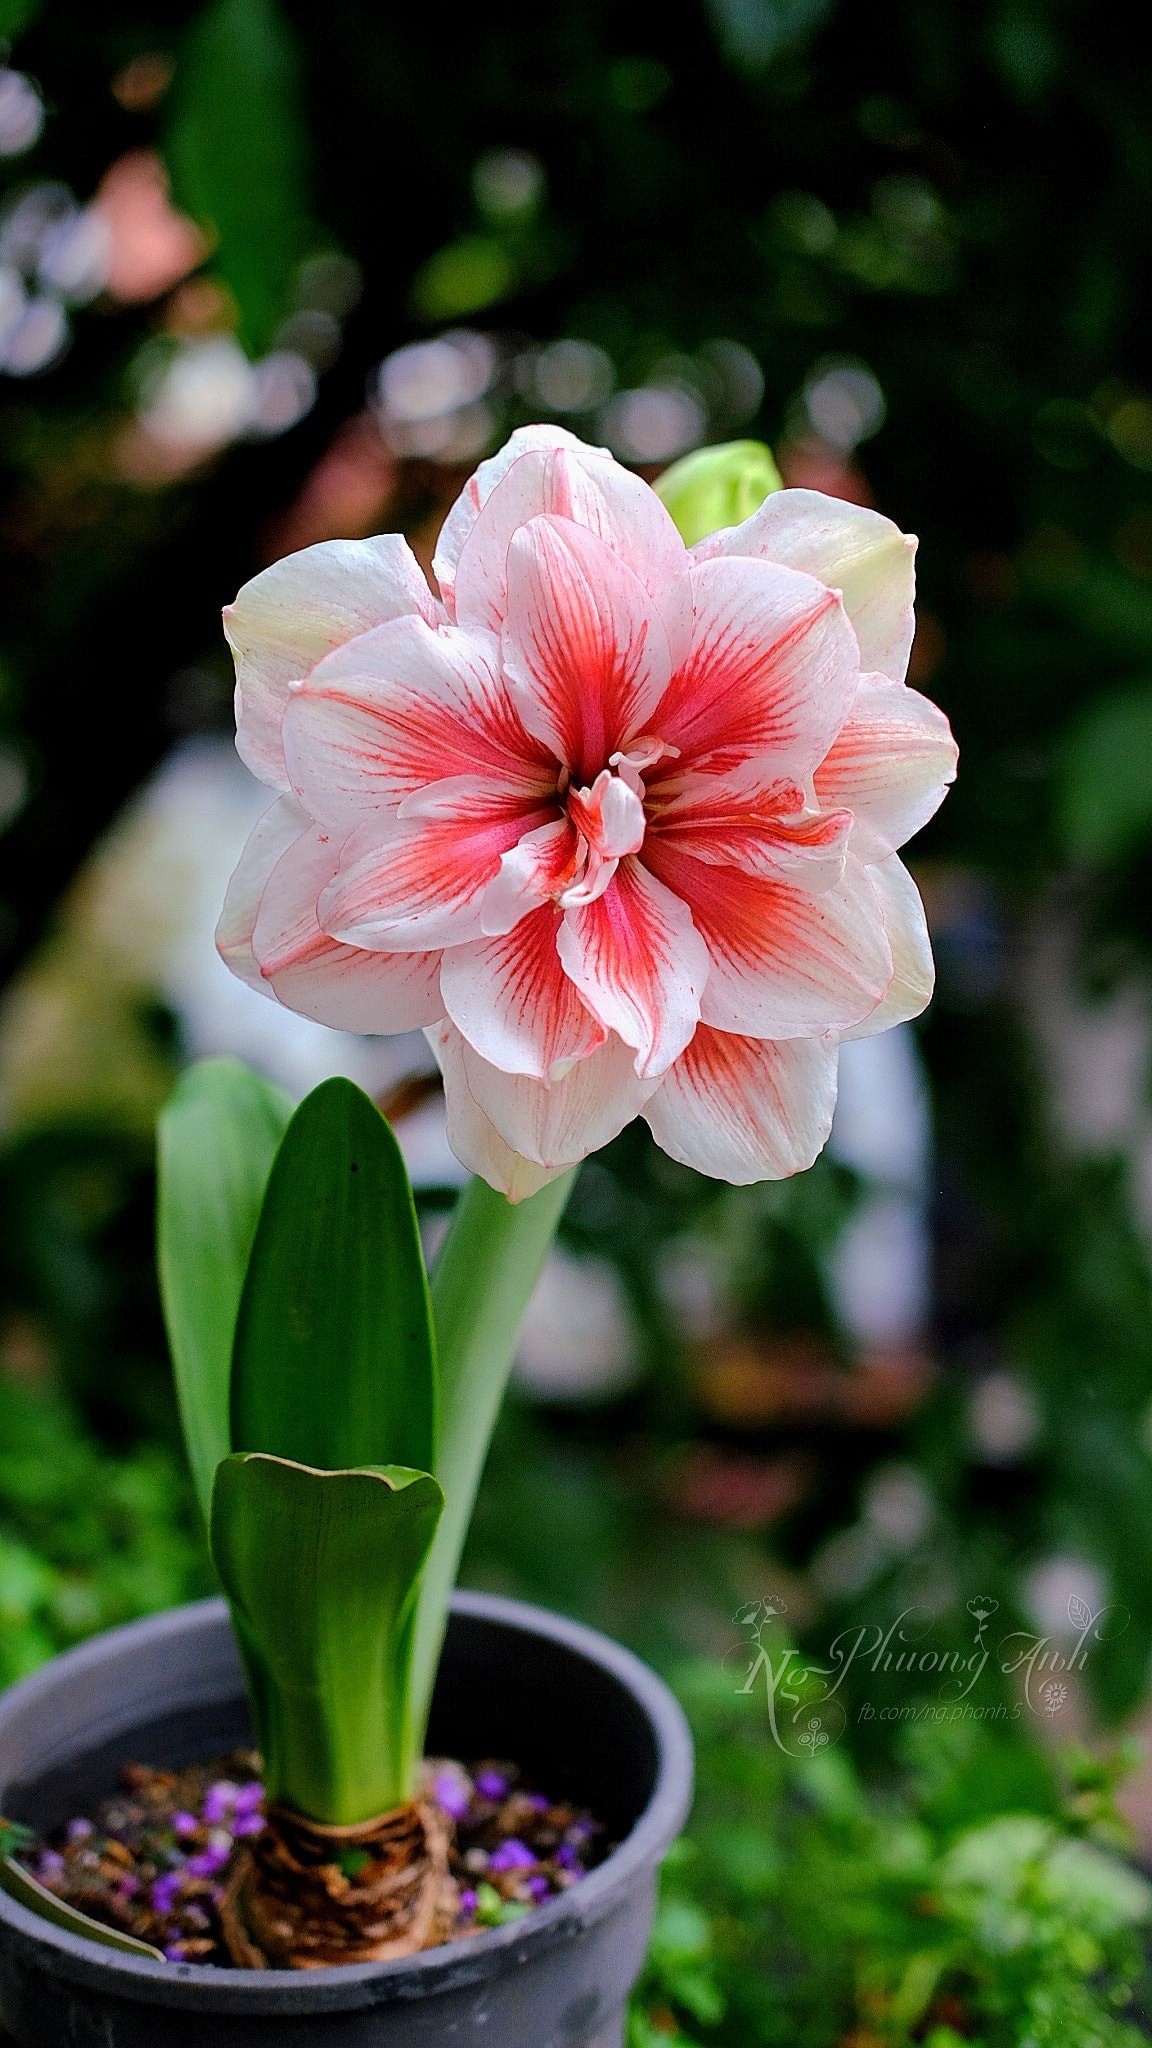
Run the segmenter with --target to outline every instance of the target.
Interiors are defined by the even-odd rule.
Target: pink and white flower
[[[255,829],[230,888],[217,939],[224,958],[250,984],[323,1023],[369,1033],[426,1027],[445,1077],[450,1141],[464,1163],[516,1199],[530,1193],[643,1115],[664,1151],[708,1174],[739,1183],[787,1175],[810,1164],[829,1134],[839,1042],[919,1014],[932,994],[933,966],[920,898],[896,851],[933,813],[955,771],[955,747],[943,713],[903,682],[913,633],[913,543],[877,513],[797,489],[771,495],[753,517],[688,549],[650,486],[559,428],[530,428],[479,468],[445,521],[436,557],[437,598],[400,536],[323,544],[282,560],[245,585],[225,619],[237,663],[237,741],[244,760],[281,795]]]

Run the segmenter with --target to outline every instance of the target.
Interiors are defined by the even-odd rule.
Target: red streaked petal
[[[937,809],[956,774],[957,749],[947,718],[931,701],[906,686],[879,675],[863,675],[851,712],[814,776],[815,789],[821,805],[849,807],[857,821],[852,850],[865,861],[882,861],[924,826]]]
[[[874,1035],[922,1014],[931,999],[934,990],[935,970],[922,900],[912,876],[897,856],[892,856],[867,870],[879,901],[894,962],[894,974],[881,1003],[861,1023],[845,1032],[844,1037],[854,1038]]]
[[[805,781],[828,751],[850,708],[858,683],[857,644],[838,597],[812,578],[771,564],[740,559],[721,559],[696,565],[691,573],[695,612],[691,652],[650,721],[662,740],[679,748],[687,766],[721,772],[756,767],[768,786],[785,776]]]
[[[395,621],[358,637],[318,665],[302,687],[293,692],[284,721],[285,756],[294,789],[313,818],[348,829],[366,814],[395,806],[431,782],[461,775],[514,776],[533,794],[555,785],[556,764],[524,730],[499,669],[499,650],[495,640],[411,618]]]
[[[634,856],[622,862],[610,886],[595,902],[566,912],[558,942],[561,961],[590,1009],[605,1027],[635,1048],[637,1073],[648,1080],[664,1072],[690,1039],[700,1015],[701,997],[708,974],[708,955],[686,903],[652,875]]]
[[[837,1092],[837,1051],[835,1041],[823,1037],[775,1041],[730,1034],[701,1025],[691,1042],[641,1111],[658,1145],[672,1157],[704,1174],[738,1185],[780,1179],[809,1168],[828,1139]]]
[[[427,1034],[444,1075],[450,1145],[462,1162],[517,1200],[507,1179],[512,1158],[546,1170],[548,1179],[603,1147],[637,1115],[653,1086],[638,1079],[630,1049],[613,1037],[553,1083],[500,1071],[479,1057],[450,1021],[431,1029]],[[513,1166],[514,1184],[525,1193],[535,1190]],[[503,1150],[492,1147],[485,1127],[495,1131]]]
[[[541,517],[518,529],[508,554],[508,614],[503,633],[504,666],[516,707],[527,729],[565,764],[579,783],[592,782],[611,754],[645,729],[668,684],[671,666],[666,635],[643,584],[604,542],[570,521]]]
[[[290,683],[306,676],[337,647],[381,623],[410,613],[433,621],[441,612],[405,539],[393,534],[360,541],[337,540],[324,542],[281,559],[245,584],[224,614],[225,631],[235,657],[237,746],[241,756],[257,778],[279,789],[290,785],[280,740]]]
[[[879,513],[814,491],[793,488],[771,494],[747,522],[709,537],[692,551],[697,560],[731,555],[782,564],[809,573],[831,588],[839,590],[858,641],[861,668],[901,681],[905,675],[914,631],[915,541]]]
[[[466,943],[482,936],[481,906],[485,889],[498,871],[502,857],[524,834],[547,821],[541,811],[524,813],[522,801],[477,785],[469,796],[458,792],[452,815],[404,819],[382,816],[350,836],[341,849],[339,871],[319,902],[319,918],[324,929],[345,942],[379,950],[420,950]]]
[[[587,1008],[560,964],[556,945],[560,915],[550,903],[526,916],[506,935],[451,949],[445,954],[441,980],[444,1009],[476,1053],[503,1072],[552,1079],[564,1064],[584,1058],[605,1041],[606,1033]]]
[[[536,516],[553,515],[570,520],[599,538],[634,571],[656,606],[677,661],[686,653],[691,624],[691,593],[687,578],[689,556],[669,514],[649,486],[605,452],[570,442],[553,449],[524,453],[507,470],[481,506],[461,550],[452,590],[456,614],[463,624],[499,631],[507,611],[507,557],[516,530]]]
[[[447,606],[454,611],[456,573],[462,549],[487,501],[515,463],[528,453],[547,456],[562,447],[581,454],[592,453],[607,455],[607,451],[592,451],[567,429],[558,426],[534,425],[516,429],[500,451],[480,464],[448,512],[439,535],[432,566]],[[533,507],[533,513],[551,509],[542,497]]]
[[[498,873],[487,886],[480,911],[484,934],[495,937],[511,931],[522,918],[545,903],[557,898],[576,875],[578,841],[568,818],[558,818],[526,834],[502,858]]]
[[[817,895],[793,885],[703,863],[651,835],[645,846],[645,861],[689,907],[711,963],[701,1005],[702,1020],[724,1031],[774,1039],[812,1036],[855,1026],[876,1007],[892,981],[893,963],[880,903],[867,871],[849,855],[842,878]]]
[[[768,790],[744,788],[740,775],[690,775],[669,781],[666,800],[660,787],[653,792],[649,830],[670,845],[709,865],[736,867],[749,874],[789,879],[799,886],[814,891],[830,886],[843,872],[854,817],[847,810],[816,811],[805,806],[801,789],[785,781]]]
[[[256,826],[229,890],[217,934],[217,946],[228,965],[248,983],[293,1010],[335,1029],[383,1034],[418,1029],[444,1014],[438,986],[439,954],[374,954],[334,942],[320,930],[315,913],[318,896],[331,878],[336,859],[332,843],[300,813],[292,799],[283,799]]]

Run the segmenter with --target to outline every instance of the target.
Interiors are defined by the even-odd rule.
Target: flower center
[[[643,773],[665,756],[677,756],[680,751],[646,735],[625,752],[616,752],[590,786],[577,787],[560,778],[559,793],[577,837],[575,875],[558,899],[564,909],[592,903],[606,891],[622,858],[640,851],[646,828]]]

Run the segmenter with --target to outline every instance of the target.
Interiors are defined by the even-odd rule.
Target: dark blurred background
[[[1152,407],[1148,25],[1109,35],[1086,0],[911,0],[879,10],[825,0],[556,0],[546,9],[496,0],[450,21],[368,0],[211,0],[207,6],[0,0],[0,536],[0,1675],[7,1680],[90,1629],[211,1586],[181,1467],[151,1260],[152,1119],[182,1059],[234,1051],[299,1091],[341,1067],[392,1104],[433,1236],[456,1183],[421,1045],[347,1042],[248,996],[214,961],[210,933],[227,875],[261,800],[230,752],[230,678],[218,610],[262,564],[311,541],[402,527],[426,562],[442,515],[474,463],[525,420],[557,419],[651,476],[691,447],[749,434],[772,444],[786,479],[875,505],[920,536],[921,610],[911,676],[949,711],[962,749],[958,788],[911,854],[933,929],[941,985],[923,1027],[850,1047],[830,1153],[796,1183],[734,1192],[670,1164],[636,1127],[585,1170],[530,1325],[473,1538],[469,1574],[590,1615],[672,1668],[742,1669],[741,1612],[768,1596],[809,1648],[914,1605],[967,1643],[973,1602],[1059,1646],[1082,1612],[1112,1617],[1029,1737],[1138,1719],[1152,1651],[1152,984]],[[870,1722],[851,1736],[865,1769],[891,1763],[891,1740]]]

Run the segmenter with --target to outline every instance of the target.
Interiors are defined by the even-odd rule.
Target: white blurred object
[[[840,1054],[839,1092],[828,1152],[862,1176],[865,1186],[828,1259],[828,1278],[839,1320],[857,1342],[868,1348],[900,1347],[921,1336],[931,1307],[931,1246],[927,1212],[927,1193],[931,1154],[930,1111],[914,1035],[906,1025],[889,1032],[843,1044]]]
[[[521,1327],[515,1369],[516,1381],[540,1399],[570,1403],[600,1399],[622,1392],[633,1382],[638,1370],[635,1333],[618,1275],[605,1260],[578,1258],[554,1249],[544,1268]]]
[[[432,340],[403,346],[385,359],[376,374],[373,399],[384,437],[398,455],[455,461],[469,459],[486,445],[495,425],[494,415],[483,400],[496,374],[499,358],[489,337],[467,330],[453,330]]]
[[[42,99],[31,79],[17,70],[5,67],[0,69],[0,158],[10,158],[24,153],[36,143],[44,127],[45,111]]]
[[[1046,1068],[1052,1117],[1064,1142],[1075,1154],[1121,1152],[1132,1164],[1144,1227],[1152,1233],[1152,1117],[1147,1086],[1152,1047],[1152,993],[1144,976],[1131,976],[1101,996],[1087,995],[1079,969],[1080,933],[1075,911],[1050,903],[1037,919],[1021,954],[1020,997],[1022,1012]]]
[[[826,359],[817,365],[806,380],[803,391],[803,403],[811,427],[825,444],[843,455],[851,454],[858,444],[878,431],[886,416],[886,403],[882,389],[872,372],[863,364],[851,359]]]
[[[1041,1418],[1036,1398],[1023,1381],[1009,1371],[995,1371],[984,1376],[972,1390],[969,1415],[972,1443],[984,1463],[996,1466],[1008,1466],[1017,1462],[1033,1447],[1039,1433]]]
[[[586,341],[574,338],[561,338],[542,348],[531,364],[532,385],[546,408],[559,412],[576,412],[589,410],[607,399],[614,381],[614,371],[611,359],[602,348]]]
[[[916,1039],[910,1027],[905,1024],[876,1036],[845,1042],[840,1048],[838,1096],[828,1152],[867,1178],[921,1192],[926,1188],[932,1152],[930,1108]]]
[[[892,1464],[875,1469],[867,1480],[863,1495],[864,1520],[889,1550],[897,1554],[912,1550],[928,1531],[933,1518],[933,1502],[922,1478],[913,1467],[903,1464]]]
[[[678,386],[652,385],[618,392],[603,408],[599,418],[599,430],[609,448],[623,460],[646,464],[669,461],[701,443],[708,426],[706,409],[698,392]]]
[[[45,295],[37,295],[27,299],[17,319],[7,332],[0,366],[11,376],[33,376],[49,368],[63,354],[70,337],[69,323],[63,308],[56,299]]]
[[[1108,1595],[1107,1583],[1102,1573],[1085,1559],[1071,1555],[1056,1555],[1040,1561],[1026,1575],[1021,1589],[1026,1608],[1041,1633],[1067,1640],[1080,1637],[1088,1617],[1097,1618],[1106,1606]]]

